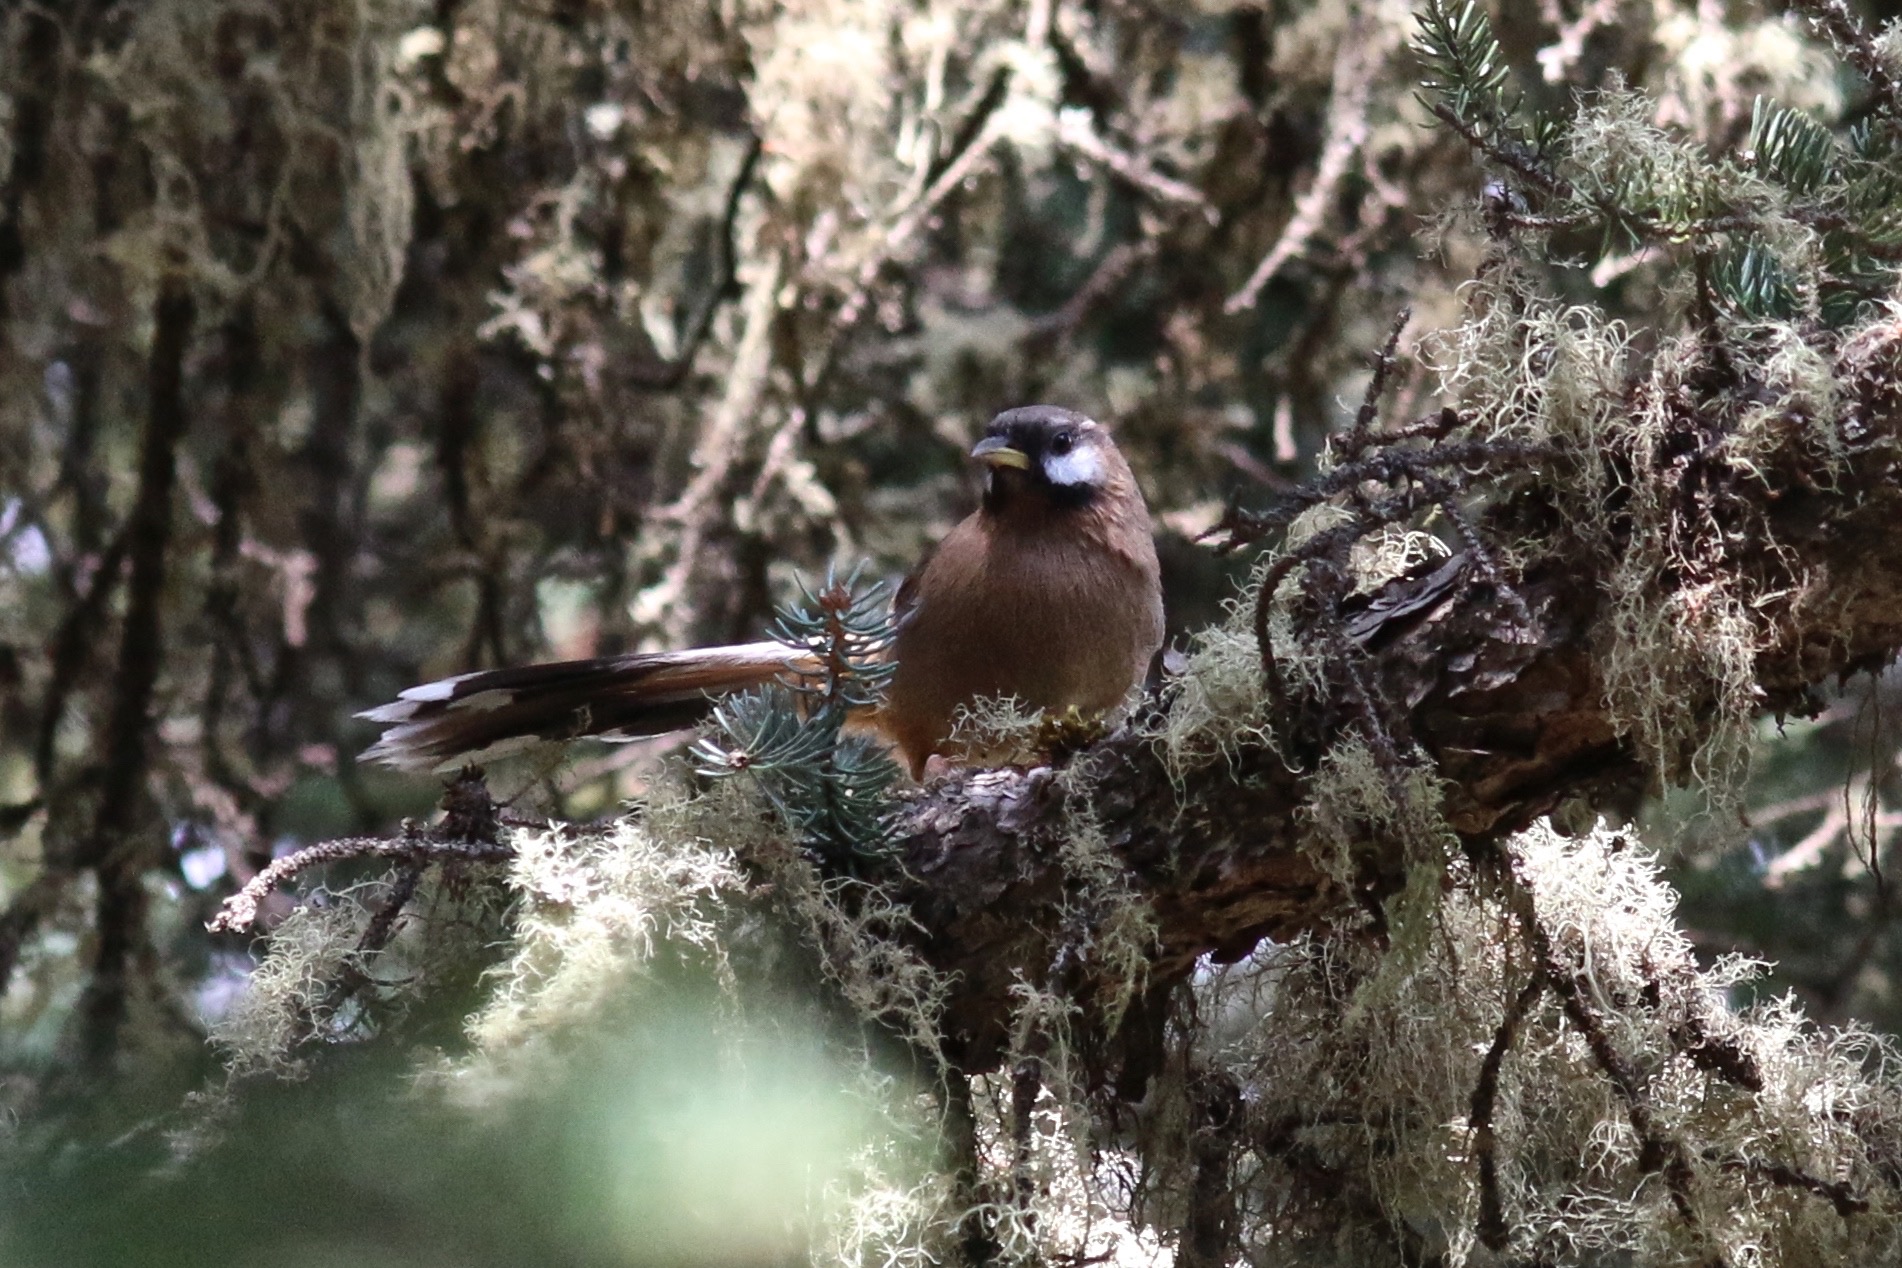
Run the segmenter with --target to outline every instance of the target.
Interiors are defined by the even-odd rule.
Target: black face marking
[[[1073,508],[1089,506],[1102,491],[1105,465],[1092,450],[1105,442],[1102,434],[1086,416],[1054,406],[1028,406],[999,413],[986,430],[986,437],[999,439],[1026,456],[1028,470],[992,469],[986,483],[984,507],[996,511],[1019,493],[1035,493],[1056,507]]]

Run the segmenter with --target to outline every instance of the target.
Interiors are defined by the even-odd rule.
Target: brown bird
[[[958,524],[897,593],[894,675],[874,722],[895,742],[916,778],[933,755],[961,758],[950,740],[956,713],[980,698],[1012,696],[1037,709],[1093,713],[1115,708],[1142,677],[1165,636],[1159,570],[1147,508],[1129,467],[1102,425],[1078,413],[1052,406],[1027,406],[998,414],[970,455],[989,468],[980,507]],[[799,668],[809,654],[777,641],[672,652],[645,653],[473,672],[404,690],[397,701],[358,715],[389,726],[363,757],[416,771],[496,757],[538,742],[592,736],[629,739],[681,729],[705,717],[717,695],[760,686]]]

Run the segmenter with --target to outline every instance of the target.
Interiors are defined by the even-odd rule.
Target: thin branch
[[[1308,508],[1369,483],[1389,485],[1425,481],[1436,473],[1459,473],[1437,486],[1451,493],[1484,471],[1508,470],[1555,457],[1557,451],[1549,446],[1486,440],[1455,441],[1414,448],[1402,447],[1392,442],[1412,437],[1411,431],[1380,436],[1385,445],[1369,457],[1344,462],[1307,481],[1260,513],[1231,507],[1217,525],[1199,536],[1198,541],[1213,541],[1217,552],[1227,553],[1283,529]]]
[[[1197,1067],[1190,1076],[1192,1124],[1188,1145],[1193,1171],[1185,1222],[1178,1244],[1178,1263],[1185,1268],[1224,1268],[1233,1262],[1237,1230],[1237,1203],[1233,1175],[1235,1151],[1246,1117],[1241,1089],[1226,1071]]]
[[[1778,1186],[1803,1189],[1831,1203],[1840,1217],[1846,1220],[1855,1215],[1867,1212],[1872,1207],[1870,1202],[1847,1183],[1827,1181],[1789,1165],[1742,1157],[1720,1158],[1708,1153],[1706,1157],[1724,1170],[1763,1180]]]
[[[946,171],[973,147],[1006,97],[1014,71],[1008,61],[1002,61],[994,69],[970,109],[966,111],[942,151],[934,156],[926,172],[925,187],[934,187]]]
[[[1499,1078],[1504,1059],[1515,1040],[1519,1026],[1548,987],[1543,971],[1536,971],[1509,1006],[1484,1059],[1472,1098],[1469,1119],[1473,1136],[1473,1149],[1479,1166],[1480,1208],[1477,1223],[1477,1237],[1489,1249],[1500,1253],[1508,1248],[1510,1235],[1499,1190],[1497,1159],[1497,1137],[1494,1124]]]
[[[1032,318],[1023,336],[1026,343],[1039,345],[1057,342],[1074,331],[1099,307],[1109,299],[1138,266],[1154,258],[1161,246],[1158,237],[1152,234],[1134,243],[1120,243],[1108,252],[1077,291],[1056,310]]]
[[[1411,317],[1411,306],[1403,306],[1392,321],[1381,349],[1371,362],[1372,373],[1351,429],[1342,439],[1342,453],[1349,458],[1359,458],[1374,438],[1373,425],[1378,417],[1380,401],[1395,365],[1399,339]]]
[[[1288,262],[1301,254],[1321,227],[1332,219],[1342,183],[1369,134],[1368,106],[1372,83],[1385,61],[1384,41],[1369,34],[1363,22],[1354,21],[1344,33],[1334,63],[1327,129],[1315,176],[1296,204],[1278,239],[1239,290],[1225,300],[1224,311],[1230,315],[1255,306],[1264,289]]]
[[[746,153],[728,191],[719,224],[717,239],[721,243],[719,278],[708,285],[695,309],[675,357],[670,360],[651,360],[633,363],[622,370],[628,382],[636,388],[666,391],[678,387],[692,370],[700,348],[709,333],[720,305],[734,292],[738,252],[734,234],[741,201],[751,182],[763,144],[759,135],[751,135]]]
[[[1530,629],[1535,625],[1532,613],[1500,563],[1496,554],[1469,514],[1451,497],[1439,503],[1439,511],[1453,527],[1468,557],[1481,577],[1498,591],[1510,606],[1520,629]]]
[[[1012,1147],[1012,1199],[1026,1212],[1033,1210],[1036,1188],[1032,1167],[1034,1155],[1035,1124],[1034,1119],[1036,1103],[1044,1087],[1042,1050],[1047,1046],[1040,1032],[1032,1036],[1032,1048],[1015,1063],[1011,1076],[1010,1115],[1009,1119]]]
[[[1131,186],[1158,202],[1198,210],[1212,223],[1217,213],[1199,188],[1159,172],[1142,157],[1112,145],[1091,126],[1084,111],[1064,110],[1058,114],[1056,140],[1099,164]]]
[[[954,151],[923,193],[894,209],[889,227],[857,268],[851,289],[845,296],[835,319],[833,347],[837,347],[837,337],[860,323],[869,309],[872,288],[882,270],[928,221],[938,208],[976,170],[1002,136],[995,114],[1006,94],[999,94],[994,101],[988,94],[973,117],[976,124],[963,148]],[[821,372],[830,365],[830,355],[820,358]],[[813,374],[807,390],[815,389],[818,376]]]
[[[438,860],[425,857],[413,857],[400,867],[387,895],[360,935],[354,954],[344,960],[340,974],[319,1012],[323,1016],[333,1016],[360,991],[374,980],[367,967],[368,958],[386,947],[396,930],[401,913],[417,892],[423,877],[431,863]]]
[[[1637,1164],[1642,1172],[1662,1172],[1676,1210],[1687,1226],[1700,1227],[1691,1194],[1692,1171],[1684,1142],[1666,1133],[1656,1121],[1638,1069],[1618,1050],[1578,974],[1560,962],[1557,951],[1530,901],[1530,891],[1517,879],[1514,885],[1527,896],[1520,912],[1521,927],[1538,960],[1542,974],[1560,1000],[1566,1016],[1580,1032],[1599,1067],[1624,1101],[1627,1118],[1641,1148]]]
[[[344,861],[370,857],[421,863],[504,863],[514,858],[514,848],[494,842],[429,839],[418,830],[395,838],[367,837],[341,838],[311,846],[272,862],[238,892],[225,899],[220,911],[206,926],[210,933],[244,933],[252,930],[264,899],[309,869]]]
[[[1764,883],[1767,890],[1783,889],[1792,874],[1815,865],[1821,858],[1825,850],[1839,838],[1848,826],[1848,815],[1842,806],[1830,805],[1820,823],[1790,848],[1771,860],[1765,869]]]
[[[1429,109],[1471,148],[1518,175],[1529,185],[1549,196],[1562,197],[1571,195],[1571,184],[1550,170],[1523,146],[1505,144],[1483,135],[1443,101],[1429,103]]]

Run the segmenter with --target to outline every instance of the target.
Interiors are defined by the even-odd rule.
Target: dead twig
[[[423,871],[430,865],[462,863],[502,864],[514,858],[514,849],[499,840],[502,820],[478,769],[468,766],[447,788],[441,804],[445,816],[431,829],[407,823],[401,836],[340,838],[311,846],[274,861],[228,898],[206,928],[214,934],[251,932],[265,898],[306,871],[333,863],[362,858],[387,858],[405,865],[391,896],[366,929],[360,950],[377,950],[388,941],[398,914],[413,894]]]
[[[1610,1082],[1624,1104],[1627,1119],[1639,1143],[1638,1168],[1645,1173],[1662,1173],[1678,1216],[1692,1229],[1700,1226],[1693,1201],[1692,1184],[1695,1175],[1685,1143],[1666,1132],[1657,1121],[1645,1092],[1640,1071],[1615,1045],[1577,970],[1562,963],[1554,944],[1534,908],[1529,888],[1515,876],[1512,883],[1521,896],[1518,915],[1522,931],[1535,956],[1542,976],[1559,999],[1565,1015],[1583,1037],[1596,1065]]]
[[[1403,306],[1392,321],[1388,333],[1380,351],[1373,359],[1371,367],[1372,373],[1352,428],[1341,440],[1340,446],[1344,457],[1359,458],[1374,439],[1373,425],[1378,418],[1379,404],[1395,365],[1399,338],[1411,317],[1411,306]]]
[[[1494,1124],[1499,1078],[1504,1061],[1526,1016],[1548,987],[1542,971],[1536,971],[1508,1007],[1484,1059],[1472,1098],[1469,1119],[1473,1136],[1473,1150],[1477,1160],[1480,1190],[1480,1209],[1477,1222],[1477,1235],[1482,1244],[1494,1252],[1505,1251],[1511,1239],[1499,1190],[1497,1158],[1497,1137]]]
[[[1723,1158],[1707,1153],[1706,1158],[1724,1170],[1762,1180],[1778,1186],[1803,1189],[1831,1203],[1839,1216],[1845,1220],[1869,1210],[1871,1203],[1847,1183],[1827,1181],[1789,1165],[1742,1157]]]
[[[1035,345],[1047,345],[1057,342],[1077,329],[1091,314],[1114,294],[1119,286],[1141,265],[1152,259],[1159,249],[1159,238],[1152,234],[1136,242],[1120,243],[1108,252],[1077,291],[1057,309],[1033,318],[1025,331],[1024,342]]]
[[[623,371],[628,382],[636,388],[665,391],[677,388],[691,371],[721,303],[733,293],[739,255],[734,238],[735,226],[742,198],[750,186],[762,146],[760,136],[752,135],[745,155],[727,193],[716,240],[721,244],[718,279],[707,287],[689,321],[674,358],[631,363]]]
[[[1341,186],[1369,133],[1368,108],[1371,86],[1388,53],[1386,38],[1369,34],[1364,22],[1354,21],[1344,33],[1334,63],[1329,112],[1322,152],[1311,184],[1297,199],[1294,209],[1278,238],[1240,289],[1225,301],[1224,312],[1233,314],[1254,306],[1265,288],[1288,262],[1306,251],[1313,237],[1332,217]],[[1392,24],[1380,23],[1382,32]]]
[[[265,898],[303,873],[318,867],[359,858],[377,858],[426,863],[452,862],[503,863],[514,858],[513,848],[498,843],[429,840],[419,834],[393,838],[373,837],[340,838],[304,848],[273,862],[236,893],[225,899],[219,913],[206,925],[210,933],[250,933]]]
[[[1140,156],[1116,147],[1095,131],[1082,111],[1060,111],[1057,122],[1057,140],[1100,165],[1132,187],[1158,202],[1199,210],[1210,222],[1214,222],[1216,212],[1200,189],[1160,172]]]

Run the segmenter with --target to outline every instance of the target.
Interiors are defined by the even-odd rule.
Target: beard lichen
[[[423,997],[410,986],[421,980],[441,989],[478,973],[505,924],[498,891],[479,871],[407,879],[400,871],[310,893],[272,929],[268,949],[228,1007],[211,1021],[208,1038],[223,1056],[231,1088],[253,1077],[299,1078],[308,1073],[315,1052],[324,1045],[371,1039],[400,1026]],[[401,915],[392,917],[391,899],[402,892]]]
[[[1157,737],[1170,777],[1180,786],[1190,772],[1214,761],[1236,762],[1247,748],[1274,745],[1275,734],[1262,679],[1260,650],[1249,624],[1247,600],[1239,598],[1227,602],[1228,618],[1194,635],[1181,671],[1172,679],[1170,704],[1157,726]]]
[[[801,1245],[814,1263],[925,1265],[987,1246],[998,1262],[1164,1263],[1219,1191],[1228,1195],[1237,1249],[1254,1265],[1322,1265],[1439,1258],[1450,1264],[1722,1261],[1790,1265],[1877,1261],[1898,1251],[1898,1212],[1879,1205],[1883,1159],[1902,1132],[1891,1049],[1868,1034],[1809,1027],[1788,999],[1731,1005],[1750,990],[1758,966],[1734,958],[1699,967],[1649,850],[1604,826],[1570,839],[1541,824],[1484,856],[1455,849],[1426,767],[1400,782],[1363,742],[1344,739],[1320,760],[1310,842],[1350,882],[1356,853],[1374,839],[1398,839],[1409,863],[1407,885],[1385,898],[1385,939],[1348,926],[1261,948],[1236,966],[1205,964],[1174,994],[1161,1062],[1139,1104],[1111,1104],[1092,1080],[1080,1027],[1096,1023],[1059,984],[1019,978],[1007,1055],[993,1072],[970,1077],[946,1067],[933,1045],[943,984],[900,936],[906,913],[868,885],[827,880],[742,782],[691,795],[664,793],[631,816],[599,828],[516,831],[508,954],[491,970],[463,1052],[420,1056],[420,1085],[474,1115],[540,1097],[616,1018],[655,1017],[681,973],[707,983],[722,1060],[761,1074],[748,1026],[779,1028],[756,985],[804,950],[856,1024],[817,1040],[860,1111],[862,1132],[803,1206]],[[1154,918],[1115,863],[1087,804],[1088,755],[1064,771],[1069,953],[1124,967],[1136,992]],[[303,1008],[323,994],[320,976],[361,932],[347,908],[335,906],[294,917],[257,988]],[[895,1074],[886,1037],[896,1032],[918,1064]]]
[[[1715,809],[1734,808],[1748,770],[1752,721],[1760,706],[1755,665],[1779,622],[1795,612],[1810,584],[1762,507],[1761,487],[1799,462],[1806,482],[1827,487],[1842,470],[1841,397],[1829,355],[1789,322],[1738,323],[1717,352],[1703,334],[1664,336],[1641,358],[1633,332],[1595,310],[1541,299],[1516,265],[1502,258],[1467,290],[1468,320],[1432,346],[1442,389],[1496,441],[1542,446],[1550,455],[1544,494],[1551,502],[1546,550],[1584,562],[1602,581],[1597,661],[1612,719],[1663,784],[1698,787]]]
[[[692,836],[653,833],[645,824],[624,818],[604,831],[520,830],[513,836],[516,855],[507,883],[515,897],[510,955],[491,972],[486,1004],[465,1023],[473,1053],[454,1070],[453,1084],[470,1088],[504,1075],[525,1078],[545,1056],[548,1048],[601,1014],[652,966],[657,954],[694,958],[718,986],[731,990],[732,974],[723,952],[722,908],[745,892],[746,884],[733,851]]]
[[[1672,921],[1674,899],[1645,848],[1604,827],[1574,840],[1538,825],[1506,846],[1509,874],[1487,879],[1462,874],[1438,902],[1416,908],[1431,930],[1400,957],[1353,936],[1314,935],[1200,977],[1198,1007],[1213,1022],[1194,1036],[1198,1062],[1228,1071],[1246,1091],[1252,1156],[1238,1169],[1265,1193],[1280,1194],[1246,1249],[1254,1264],[1354,1264],[1387,1258],[1586,1263],[1617,1255],[1631,1262],[1872,1263],[1896,1252],[1897,1212],[1871,1210],[1861,1195],[1880,1190],[1879,1161],[1902,1104],[1882,1073],[1895,1059],[1884,1043],[1859,1032],[1824,1032],[1803,1024],[1790,1000],[1761,1001],[1733,1015],[1727,1001],[1754,978],[1758,966],[1732,958],[1702,971]],[[1823,1103],[1842,1107],[1819,1133],[1814,1114]]]
[[[305,1063],[295,1055],[311,1027],[326,1022],[322,1007],[363,931],[368,916],[360,906],[346,902],[320,906],[309,902],[293,912],[274,929],[271,950],[251,974],[241,995],[210,1029],[209,1040],[222,1054],[233,1079],[265,1074],[288,1078],[304,1072]]]

